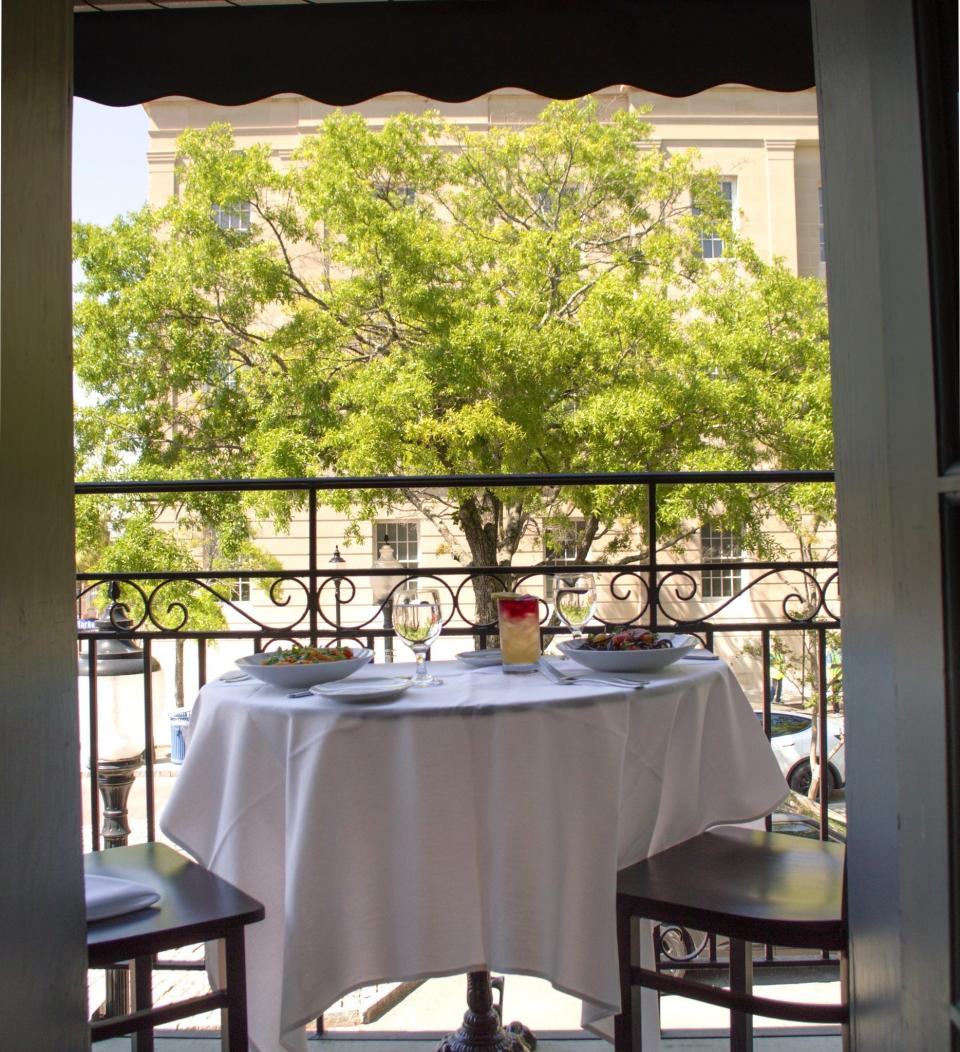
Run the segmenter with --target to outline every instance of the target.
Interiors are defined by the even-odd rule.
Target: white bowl
[[[319,683],[335,681],[347,677],[368,663],[373,653],[369,648],[350,647],[355,654],[353,658],[305,664],[267,665],[263,663],[272,655],[269,651],[249,655],[236,660],[235,664],[246,673],[263,682],[275,687],[288,690],[305,689]]]
[[[583,641],[561,641],[557,645],[567,657],[593,670],[605,672],[635,672],[656,670],[667,666],[683,657],[699,646],[699,640],[690,635],[658,634],[658,639],[670,639],[673,646],[659,649],[643,650],[597,650],[583,649]]]

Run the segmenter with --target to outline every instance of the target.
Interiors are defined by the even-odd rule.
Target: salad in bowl
[[[647,628],[635,627],[597,633],[579,640],[560,641],[558,646],[567,657],[594,670],[608,672],[650,671],[668,666],[699,646],[699,640],[688,634],[654,633]]]
[[[368,648],[352,646],[295,646],[257,653],[236,660],[236,665],[251,676],[267,684],[288,690],[307,688],[316,684],[346,678],[368,663],[373,655]]]

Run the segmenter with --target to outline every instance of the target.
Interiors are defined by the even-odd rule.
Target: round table
[[[294,698],[256,681],[207,683],[194,705],[185,760],[160,824],[164,833],[202,863],[266,905],[266,920],[248,929],[247,965],[251,1046],[257,1052],[306,1052],[305,1026],[346,993],[364,984],[491,970],[539,975],[584,1001],[583,1022],[602,1033],[619,1006],[614,899],[617,869],[723,822],[747,821],[768,813],[785,798],[787,786],[750,704],[725,663],[685,660],[642,678],[650,682],[642,691],[593,683],[561,686],[539,674],[505,675],[499,667],[471,669],[457,662],[431,664],[444,686],[410,691],[384,705],[349,704],[317,697]],[[369,666],[357,676],[410,675],[413,665]]]

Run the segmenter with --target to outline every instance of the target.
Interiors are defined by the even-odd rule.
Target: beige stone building
[[[825,276],[823,226],[816,97],[813,89],[794,93],[767,92],[739,85],[727,85],[686,98],[672,99],[618,85],[596,94],[603,115],[620,110],[643,111],[654,129],[652,144],[669,152],[696,148],[705,165],[722,173],[741,232],[752,240],[764,258],[780,257],[800,275]],[[303,97],[282,96],[239,107],[220,107],[187,99],[165,98],[144,105],[149,118],[149,202],[156,205],[167,199],[175,190],[174,154],[176,137],[185,129],[223,121],[233,126],[238,147],[269,142],[279,165],[287,164],[304,137],[311,135],[334,108]],[[404,93],[392,93],[343,111],[359,112],[374,129],[396,114],[438,111],[444,119],[477,131],[493,125],[521,125],[534,121],[547,100],[529,93],[502,89],[464,103],[443,103]]]
[[[598,93],[601,116],[621,110],[644,111],[653,128],[651,146],[667,151],[697,150],[704,165],[720,172],[722,193],[730,202],[735,224],[767,260],[779,257],[800,276],[825,276],[824,237],[816,92],[776,93],[730,84],[691,97],[673,99],[617,85]],[[183,98],[164,98],[144,105],[149,118],[149,201],[159,205],[176,192],[175,141],[184,129],[222,121],[232,125],[238,147],[268,142],[278,165],[288,164],[304,137],[312,135],[332,107],[302,97],[282,96],[239,107],[220,107]],[[409,507],[362,526],[362,544],[345,544],[346,520],[329,509],[322,509],[318,540],[320,568],[324,568],[337,546],[346,564],[339,568],[358,574],[358,592],[344,612],[344,624],[361,623],[376,610],[364,571],[370,567],[386,534],[405,567],[454,565],[436,529]],[[444,119],[478,131],[494,125],[517,126],[534,121],[547,100],[527,92],[505,89],[456,105],[396,92],[344,110],[361,114],[373,129],[395,114],[438,111]],[[722,616],[734,622],[776,616],[785,590],[781,582],[760,585],[728,603],[749,582],[752,570],[704,571],[698,580],[700,603],[684,605],[706,614],[726,603]],[[289,569],[306,565],[306,521],[297,519],[289,532],[278,536],[267,523],[262,524],[261,543]],[[693,561],[743,556],[737,538],[703,529],[693,534],[684,554]],[[517,563],[536,563],[548,555],[555,561],[570,557],[570,536],[529,535]],[[267,597],[243,577],[233,585],[238,608],[269,623],[272,609]],[[635,597],[616,603],[607,591],[601,595],[600,615],[610,620],[629,616]],[[704,236],[702,248],[705,258],[723,255],[723,241]],[[770,524],[786,552],[797,552],[797,539]],[[437,651],[442,657],[463,648],[463,640],[441,640]],[[241,212],[221,215],[221,225],[250,222]],[[832,531],[819,548],[819,558],[832,557]],[[243,616],[230,612],[231,625],[242,625]],[[727,653],[751,664],[735,647]],[[220,648],[225,663],[233,656],[225,646]]]

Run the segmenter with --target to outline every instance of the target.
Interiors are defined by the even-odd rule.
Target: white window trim
[[[725,239],[704,232],[699,235],[700,245],[700,258],[707,261],[727,258]],[[738,184],[737,177],[733,176],[722,175],[719,180],[722,195],[725,184],[730,186],[729,210],[731,226],[735,232],[739,229],[738,212]],[[712,246],[719,242],[720,248],[719,254],[715,254],[712,250],[710,255],[705,254],[704,249],[708,240]],[[695,204],[692,207],[692,215],[702,214]]]
[[[742,537],[732,531],[716,529],[709,524],[703,524],[699,531],[701,563],[720,562],[731,562],[743,558]],[[731,598],[739,593],[743,586],[743,571],[738,567],[719,567],[714,570],[707,568],[701,569],[701,595],[703,600],[711,602]],[[718,557],[713,553],[710,534],[716,535],[721,546],[728,537],[735,540],[738,554],[725,555],[721,553]],[[711,582],[709,595],[707,581]]]
[[[394,550],[395,557],[408,569],[419,568],[421,556],[421,538],[420,523],[414,519],[399,519],[381,520],[374,520],[372,537],[375,561],[379,556],[379,548],[385,542],[378,537],[382,526],[390,539],[389,543]],[[416,559],[402,559],[398,548],[399,528],[406,530],[413,529],[415,534],[416,552]]]

